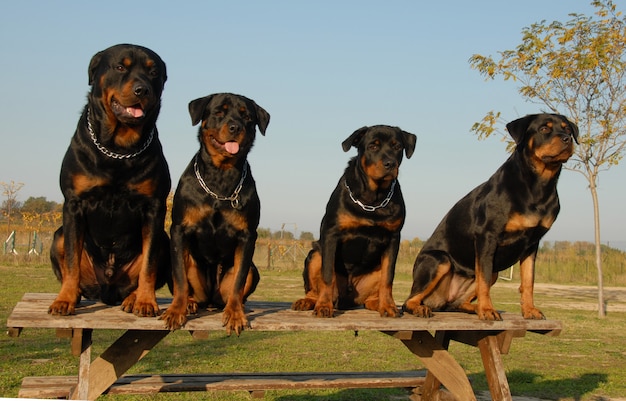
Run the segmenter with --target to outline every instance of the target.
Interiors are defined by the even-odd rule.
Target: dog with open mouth
[[[88,70],[90,90],[85,107],[62,163],[60,175],[60,186],[65,199],[63,206],[63,225],[55,233],[50,253],[53,271],[61,282],[61,290],[49,309],[49,313],[56,315],[74,315],[76,306],[82,297],[97,300],[113,305],[120,303],[123,310],[141,316],[155,316],[160,314],[154,291],[171,281],[169,241],[164,228],[166,201],[171,185],[169,171],[158,137],[156,122],[160,110],[161,96],[167,77],[165,64],[156,53],[145,47],[121,43],[99,52],[92,57]]]
[[[256,128],[264,135],[270,119],[269,113],[249,98],[229,93],[218,93],[194,100],[189,103],[189,110],[193,125],[201,123],[198,133],[200,149],[192,159],[180,179],[174,198],[172,213],[171,244],[174,298],[172,304],[161,317],[169,330],[181,328],[187,322],[187,315],[197,313],[199,306],[223,308],[223,323],[228,333],[234,332],[238,335],[249,325],[244,310],[244,303],[259,283],[259,272],[252,261],[260,216],[260,202],[247,158],[255,140]]]

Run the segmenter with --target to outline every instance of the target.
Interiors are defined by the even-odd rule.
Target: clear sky
[[[568,20],[571,12],[593,15],[594,8],[586,1],[522,1],[356,1],[112,1],[0,1],[0,181],[24,182],[17,200],[40,196],[59,202],[63,199],[57,182],[61,162],[89,90],[87,68],[93,54],[116,43],[141,44],[157,52],[166,61],[168,74],[158,127],[174,185],[198,147],[196,127],[192,127],[186,104],[193,99],[217,92],[234,92],[252,98],[272,115],[265,138],[259,134],[249,159],[262,203],[261,227],[276,231],[284,227],[298,235],[305,230],[317,235],[327,201],[355,148],[344,154],[340,142],[363,125],[393,124],[418,136],[415,154],[401,165],[400,180],[408,211],[402,238],[427,238],[444,214],[458,199],[488,178],[507,157],[505,145],[496,137],[480,142],[469,129],[490,110],[499,110],[507,121],[542,110],[540,106],[523,102],[514,82],[486,81],[467,63],[471,54],[496,55],[498,51],[515,48],[521,41],[521,29],[539,21]],[[585,178],[576,172],[564,171],[559,182],[562,211],[545,240],[593,240],[592,203]],[[600,175],[602,242],[626,242],[625,162]]]

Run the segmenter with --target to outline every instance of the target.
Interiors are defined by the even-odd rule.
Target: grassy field
[[[531,334],[515,340],[509,354],[503,357],[513,394],[557,400],[598,401],[626,395],[626,311],[626,301],[618,288],[610,299],[608,318],[598,319],[594,307],[596,300],[593,288],[561,288],[557,291],[538,286],[537,303],[549,318],[563,321],[565,331],[558,337],[547,337]],[[223,333],[212,333],[208,340],[194,340],[185,332],[177,332],[167,337],[128,373],[208,373],[231,372],[404,370],[424,368],[415,357],[396,340],[380,333],[365,332],[356,337],[352,333],[276,332],[269,333],[246,331],[239,337],[228,337]],[[36,375],[71,375],[76,373],[78,360],[69,353],[69,339],[57,339],[52,330],[26,329],[19,338],[0,337],[0,397],[16,397],[22,377]],[[0,266],[0,321],[5,322],[12,308],[25,292],[57,292],[59,287],[48,264],[6,263]],[[386,390],[284,391],[268,392],[265,399],[285,401],[358,400],[406,400],[407,391],[401,389]],[[275,268],[269,271],[262,271],[262,281],[252,299],[262,300],[293,301],[303,294],[300,270]],[[468,373],[476,391],[486,391],[487,387],[478,350],[461,344],[453,343],[450,350]],[[110,396],[114,399],[148,400],[174,399],[205,400],[249,400],[247,392],[221,393],[138,396]],[[515,285],[499,282],[492,290],[497,309],[519,312],[519,300]],[[410,286],[409,267],[400,267],[395,286],[396,301],[401,302],[408,294]],[[114,331],[95,331],[94,336],[94,354],[98,354],[121,333]],[[372,349],[376,356],[372,359]]]

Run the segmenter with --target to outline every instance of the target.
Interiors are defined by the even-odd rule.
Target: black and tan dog
[[[538,114],[527,116],[509,123],[506,128],[516,143],[516,149],[506,162],[484,183],[473,190],[456,204],[443,219],[416,258],[413,273],[413,284],[410,296],[403,306],[404,311],[421,317],[430,317],[433,310],[457,310],[475,313],[483,320],[501,320],[501,315],[495,310],[490,297],[490,288],[496,280],[498,272],[506,269],[519,261],[521,278],[520,290],[522,315],[527,319],[544,319],[543,313],[535,307],[533,298],[535,260],[539,242],[555,221],[560,208],[557,192],[557,182],[562,166],[572,155],[578,136],[578,127],[563,116],[554,114]]]
[[[247,158],[255,140],[256,128],[264,135],[271,116],[253,101],[242,96],[226,93],[220,93],[197,99],[188,104],[193,126],[201,122],[198,134],[200,149],[181,176],[174,198],[171,233],[174,298],[172,304],[161,317],[169,330],[178,329],[186,323],[188,313],[196,313],[199,305],[223,308],[223,323],[229,335],[233,330],[238,336],[248,324],[243,305],[249,295],[254,291],[259,280],[259,273],[252,261],[260,215],[260,203]]]
[[[416,136],[396,127],[380,126],[364,127],[356,131],[342,143],[345,152],[353,146],[358,149],[358,155],[350,160],[344,173],[329,200],[321,224],[319,241],[315,242],[306,259],[303,273],[305,292],[305,297],[293,303],[293,310],[313,310],[314,315],[320,317],[333,317],[335,308],[344,309],[362,305],[371,310],[378,311],[381,316],[396,317],[400,314],[391,294],[400,239],[400,231],[405,221],[405,205],[397,178],[404,151],[409,159],[415,150]]]
[[[57,315],[73,314],[81,296],[90,299],[99,299],[108,304],[121,303],[123,310],[142,316],[156,316],[159,312],[154,290],[164,285],[170,278],[168,239],[164,229],[167,196],[171,185],[168,167],[162,152],[155,123],[160,112],[161,94],[167,77],[165,64],[157,54],[145,47],[123,44],[111,47],[94,55],[89,66],[89,83],[91,87],[87,103],[62,163],[60,178],[60,186],[65,199],[63,207],[63,224],[55,234],[51,250],[51,260],[55,274],[62,284],[59,294],[49,308],[49,313]]]

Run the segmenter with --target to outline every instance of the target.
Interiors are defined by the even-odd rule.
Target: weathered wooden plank
[[[479,330],[502,331],[506,330],[531,331],[543,334],[558,334],[562,327],[560,322],[551,320],[524,320],[519,313],[502,313],[503,321],[480,321],[475,315],[453,312],[436,313],[432,318],[426,319],[405,315],[399,318],[381,318],[377,312],[362,309],[339,311],[336,317],[331,319],[313,317],[311,312],[292,311],[288,302],[261,302],[249,301],[246,307],[252,330],[267,331],[289,331],[312,330],[336,331],[341,330],[415,331],[420,330],[434,331],[441,330]],[[76,315],[68,316],[51,316],[46,311],[56,294],[38,294],[28,293],[16,306],[7,320],[7,327],[12,329],[29,327],[62,329],[67,328],[164,330],[164,322],[156,318],[139,317],[124,312],[118,307],[113,307],[91,301],[84,301],[76,308]],[[197,315],[191,316],[184,329],[197,332],[223,330],[220,311],[203,311]],[[171,302],[170,298],[157,300],[161,309],[165,309]]]
[[[422,387],[422,391],[420,400],[441,400],[441,383],[438,378],[434,375],[432,371],[428,371],[425,380],[424,384]],[[450,340],[447,332],[443,331],[437,331],[435,334],[435,341],[445,350],[449,349],[449,344]]]
[[[487,336],[496,336],[501,354],[508,354],[513,338],[524,337],[527,331],[522,330],[508,330],[506,331],[447,331],[447,335],[449,339],[472,346],[477,347],[478,345],[478,341]]]
[[[89,392],[89,387],[88,389],[91,364],[92,336],[94,330],[88,329],[76,329],[72,338],[72,348],[74,348],[74,344],[78,338],[80,340],[79,357],[78,385],[73,390],[70,396],[73,399],[80,399],[84,400],[87,399]]]
[[[510,389],[507,380],[504,366],[501,358],[499,340],[494,336],[488,336],[478,341],[478,346],[480,350],[483,363],[485,369],[485,373],[493,401],[510,401],[511,397]]]
[[[429,372],[435,376],[437,381],[443,385],[460,400],[467,401],[477,401],[470,383],[463,369],[458,363],[447,351],[430,333],[424,331],[414,332],[412,340],[402,340],[406,347],[422,361]],[[436,399],[433,393],[433,397],[429,396],[430,399]],[[433,385],[438,384],[434,380]],[[436,392],[437,388],[432,390]]]
[[[86,399],[92,400],[101,394],[108,388],[131,367],[144,356],[170,332],[166,331],[150,331],[128,330],[98,357],[91,364],[89,369],[88,392]]]
[[[43,377],[25,377],[22,381],[22,385],[18,393],[18,397],[21,398],[48,399],[61,398],[69,399],[71,390],[77,385],[78,380],[76,376],[47,376]]]
[[[413,388],[423,385],[425,371],[398,371],[396,372],[307,372],[273,373],[207,374],[159,375],[127,375],[120,378],[107,390],[107,394],[147,394],[163,392],[219,391],[248,391],[253,392],[271,390],[346,388]],[[19,398],[46,398],[67,397],[71,388],[77,385],[78,379],[74,376],[48,376],[46,377],[27,377],[23,379],[19,394]]]

